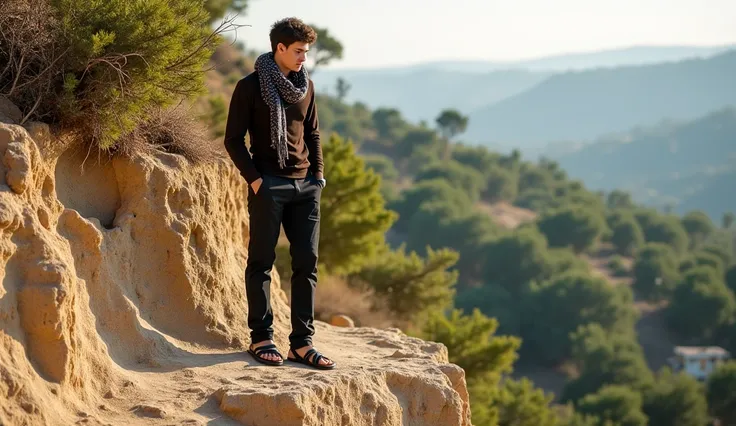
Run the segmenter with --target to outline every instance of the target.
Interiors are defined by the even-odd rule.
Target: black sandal
[[[259,362],[268,365],[275,366],[279,366],[284,364],[283,357],[278,351],[276,345],[272,344],[267,344],[253,349],[253,345],[249,346],[248,352]],[[276,361],[267,359],[260,356],[262,354],[274,354],[279,356],[282,360]]]
[[[290,351],[294,356],[294,358],[290,357],[287,358],[289,361],[296,362],[310,366],[320,369],[325,370],[333,369],[336,365],[334,361],[324,356],[314,348],[309,349],[305,354],[304,358],[298,354],[294,348],[291,348]],[[322,358],[329,359],[331,364],[324,365],[319,363]]]

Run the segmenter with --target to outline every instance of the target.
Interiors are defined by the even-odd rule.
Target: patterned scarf
[[[290,72],[288,78],[283,74],[276,63],[272,52],[268,52],[259,56],[255,63],[255,69],[258,73],[261,94],[270,111],[271,147],[277,150],[279,164],[280,168],[285,168],[285,162],[288,157],[287,138],[286,129],[287,125],[284,104],[294,104],[303,100],[306,96],[308,89],[308,73],[304,66],[299,72]]]

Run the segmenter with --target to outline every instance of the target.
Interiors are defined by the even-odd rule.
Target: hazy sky
[[[271,24],[282,17],[296,16],[310,23],[327,28],[344,44],[344,59],[332,65],[336,68],[388,66],[447,59],[513,60],[562,53],[646,44],[653,45],[673,44],[712,45],[736,43],[736,0],[462,0],[448,1],[426,0],[250,0],[249,10],[237,23],[251,25],[240,29],[238,37],[251,47],[262,51],[268,49],[268,33]]]

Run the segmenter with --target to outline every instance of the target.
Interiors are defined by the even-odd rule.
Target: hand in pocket
[[[263,179],[261,178],[256,179],[251,185],[252,189],[253,187],[254,194],[258,194],[258,193],[263,182]]]

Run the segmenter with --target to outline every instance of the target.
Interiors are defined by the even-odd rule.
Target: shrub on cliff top
[[[224,151],[218,147],[210,144],[205,126],[182,107],[166,108],[167,109],[156,108],[150,109],[147,113],[147,119],[139,123],[125,138],[125,143],[118,145],[118,153],[126,157],[146,151],[150,152],[157,150],[181,155],[192,163],[198,164],[207,163],[225,155]]]
[[[220,38],[218,34],[228,27],[229,21],[213,32],[208,26],[209,15],[201,0],[8,0],[0,17],[0,78],[0,92],[21,108],[26,119],[36,119],[59,125],[60,130],[74,133],[105,149],[114,148],[119,139],[147,119],[152,108],[166,107],[181,98],[199,94],[203,89],[203,67]]]

